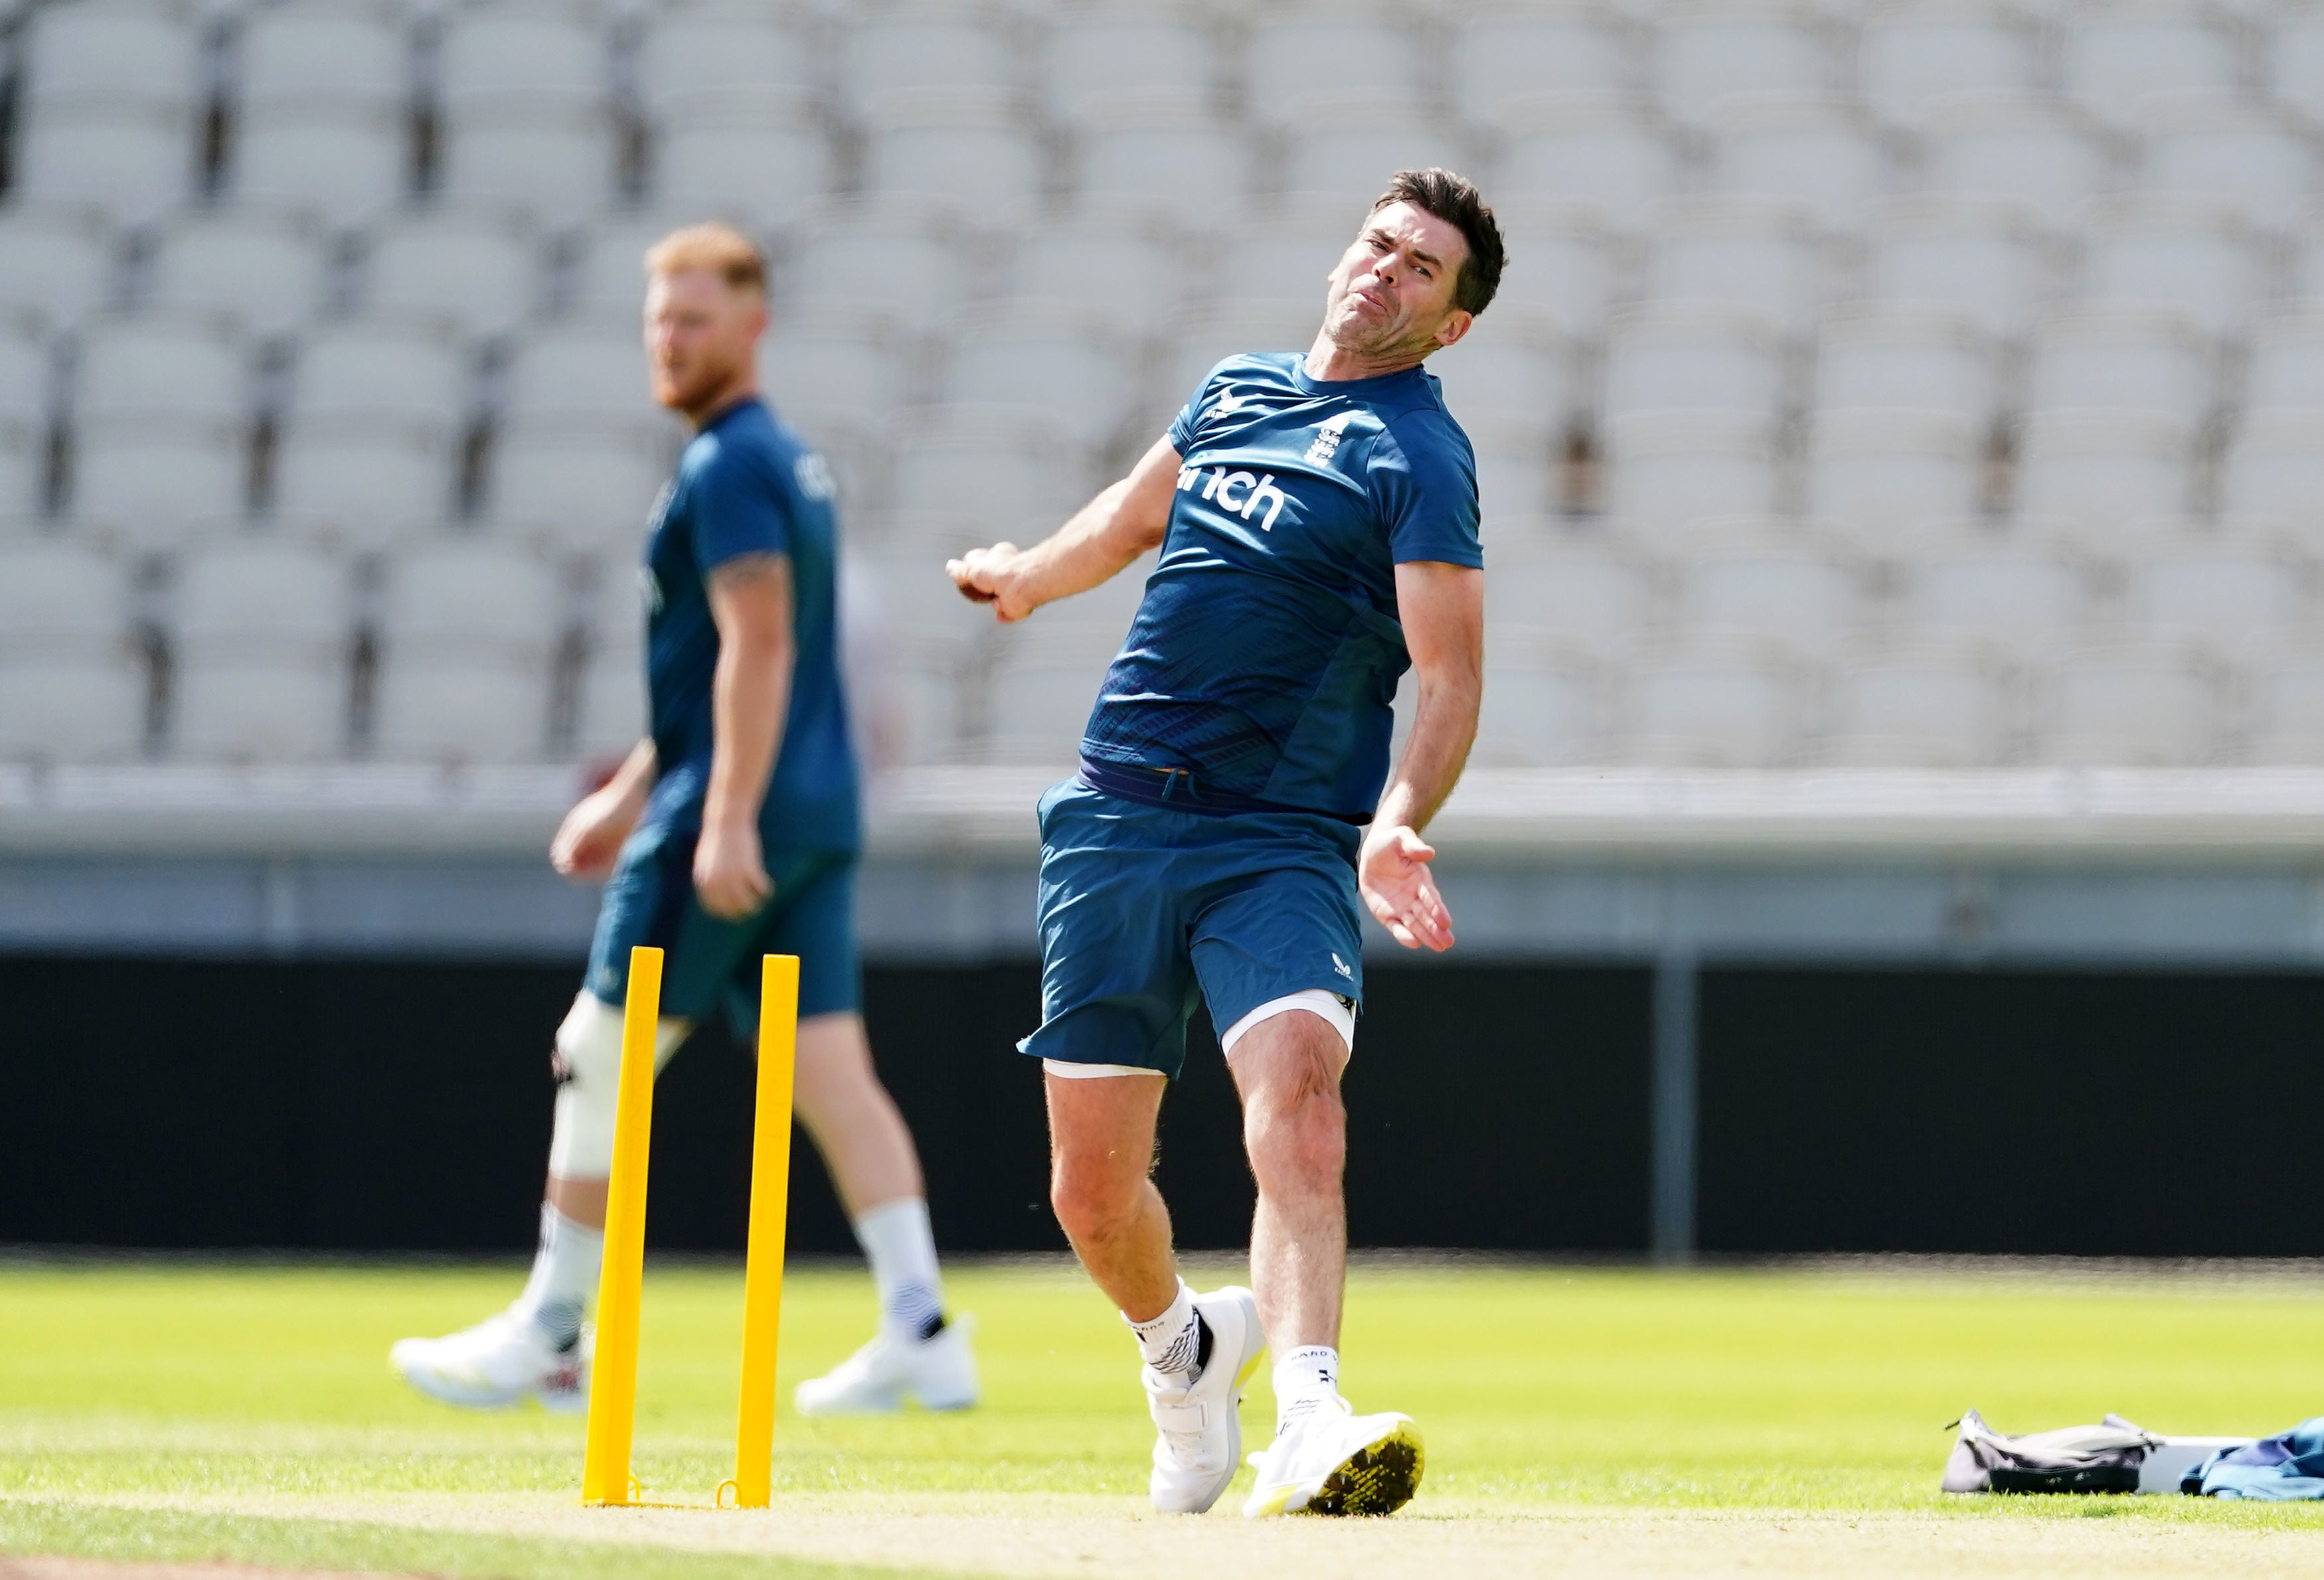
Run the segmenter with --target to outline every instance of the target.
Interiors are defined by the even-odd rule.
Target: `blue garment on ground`
[[[2291,1430],[2238,1447],[2223,1450],[2206,1460],[2182,1480],[2182,1489],[2199,1491],[2202,1495],[2260,1501],[2298,1501],[2324,1499],[2324,1416],[2308,1419]]]
[[[1039,805],[1043,850],[1037,909],[1043,959],[1043,1023],[1019,1048],[1028,1055],[1072,1063],[1130,1065],[1177,1076],[1184,1060],[1185,1028],[1198,985],[1220,1033],[1262,1004],[1314,988],[1360,1003],[1362,985],[1354,867],[1359,831],[1342,821],[1309,813],[1243,813],[1228,815],[1164,809],[1069,782],[1052,787]]]
[[[720,643],[705,586],[710,572],[727,560],[754,553],[788,556],[793,585],[796,657],[779,751],[761,807],[759,825],[768,850],[849,851],[859,848],[858,776],[841,681],[838,644],[836,524],[830,473],[825,461],[755,399],[741,402],[710,422],[688,444],[656,510],[644,549],[649,696],[659,773],[642,822],[683,832],[698,831],[711,758],[713,684]]]
[[[1394,690],[1409,660],[1397,615],[1394,566],[1416,560],[1482,566],[1473,456],[1466,436],[1443,407],[1434,378],[1419,368],[1363,381],[1312,381],[1298,353],[1229,357],[1210,373],[1168,432],[1183,463],[1166,539],[1124,648],[1109,670],[1085,732],[1082,755],[1098,763],[1179,771],[1174,804],[1213,795],[1360,820],[1372,813],[1388,773]]]

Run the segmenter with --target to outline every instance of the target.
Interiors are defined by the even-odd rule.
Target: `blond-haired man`
[[[739,231],[707,224],[674,232],[648,253],[644,334],[653,399],[687,419],[695,433],[655,508],[643,554],[651,736],[639,743],[610,782],[573,807],[550,847],[557,871],[606,886],[586,981],[555,1040],[558,1088],[539,1249],[530,1278],[513,1305],[466,1331],[397,1343],[392,1364],[420,1392],[453,1403],[492,1408],[535,1397],[552,1409],[579,1409],[588,1382],[582,1319],[599,1272],[629,951],[641,943],[667,950],[659,1058],[665,1061],[700,1020],[723,1007],[739,1034],[754,1030],[759,956],[776,951],[801,957],[797,1104],[848,1208],[879,1286],[882,1316],[877,1336],[832,1374],[800,1384],[797,1403],[807,1414],[970,1406],[978,1393],[965,1325],[946,1321],[919,1167],[909,1132],[873,1070],[860,1013],[852,892],[859,843],[858,781],[838,664],[835,522],[829,469],[757,396],[754,351],[768,320],[762,255]]]

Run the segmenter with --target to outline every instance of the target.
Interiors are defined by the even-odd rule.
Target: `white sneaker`
[[[794,1392],[794,1408],[802,1417],[886,1413],[897,1410],[908,1401],[931,1410],[955,1410],[973,1407],[981,1394],[970,1338],[975,1326],[973,1315],[964,1313],[948,1319],[941,1330],[923,1342],[882,1330],[827,1375],[801,1382]]]
[[[1153,1453],[1148,1494],[1156,1510],[1167,1513],[1203,1513],[1215,1503],[1240,1468],[1241,1438],[1239,1411],[1242,1385],[1255,1369],[1266,1345],[1252,1291],[1238,1285],[1194,1297],[1193,1305],[1213,1338],[1209,1360],[1190,1383],[1168,1382],[1148,1366],[1140,1369],[1157,1436]]]
[[[472,1327],[437,1338],[410,1337],[398,1341],[391,1349],[391,1364],[417,1391],[447,1403],[478,1409],[506,1408],[532,1396],[554,1412],[573,1413],[586,1409],[592,1345],[587,1332],[569,1349],[558,1349],[548,1332],[529,1318],[512,1309],[500,1312]]]
[[[1241,1511],[1247,1519],[1299,1512],[1330,1515],[1386,1515],[1411,1500],[1422,1477],[1425,1458],[1422,1439],[1411,1419],[1396,1411],[1357,1417],[1343,1401],[1336,1408],[1319,1410],[1286,1427],[1268,1449],[1250,1456],[1258,1481]]]

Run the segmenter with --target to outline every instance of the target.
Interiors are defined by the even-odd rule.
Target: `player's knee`
[[[549,1172],[563,1179],[603,1179],[610,1176],[622,1043],[622,1012],[585,991],[578,994],[556,1034],[554,1068],[558,1078]],[[657,1067],[673,1052],[686,1028],[683,1022],[663,1021],[657,1029]]]
[[[1145,1171],[1126,1167],[1114,1154],[1067,1150],[1060,1152],[1053,1162],[1050,1192],[1052,1209],[1071,1239],[1102,1238],[1112,1229],[1136,1217]]]

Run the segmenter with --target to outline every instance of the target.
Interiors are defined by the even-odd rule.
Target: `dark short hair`
[[[1496,295],[1505,263],[1504,243],[1492,210],[1485,205],[1476,186],[1454,172],[1440,168],[1397,170],[1372,207],[1373,213],[1395,202],[1406,201],[1455,226],[1463,236],[1469,252],[1455,278],[1454,305],[1474,315],[1483,312]]]

